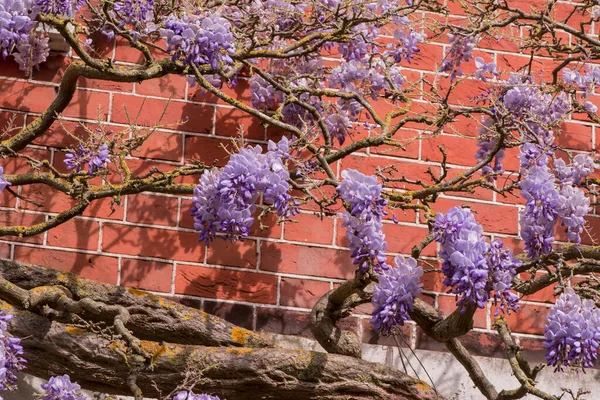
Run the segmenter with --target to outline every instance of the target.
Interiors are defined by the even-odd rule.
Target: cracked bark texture
[[[76,275],[55,270],[6,260],[0,260],[0,273],[5,279],[22,288],[29,290],[34,288],[58,286],[66,288],[75,300],[86,298],[111,306],[115,305],[125,307],[131,315],[126,326],[137,338],[158,341],[167,341],[184,344],[201,344],[209,346],[272,347],[273,343],[267,335],[262,335],[236,326],[210,314],[173,302],[168,301],[161,297],[133,289],[109,285],[81,278]],[[95,316],[83,315],[91,320],[95,320]],[[103,322],[111,322],[110,316]]]
[[[144,292],[89,281],[72,274],[36,266],[3,260],[0,264],[0,273],[6,282],[0,290],[0,308],[16,316],[8,329],[12,334],[22,339],[28,365],[27,372],[45,378],[52,375],[68,373],[85,388],[106,393],[128,395],[130,390],[128,378],[133,371],[137,372],[137,384],[147,397],[168,393],[184,380],[187,374],[202,371],[194,390],[215,393],[228,400],[247,399],[249,390],[255,391],[252,397],[266,399],[319,399],[386,399],[394,400],[415,399],[431,400],[443,398],[423,382],[389,367],[346,356],[276,347],[268,336],[238,328],[218,318]],[[73,300],[88,298],[105,304],[123,306],[131,315],[126,327],[141,340],[139,345],[152,357],[149,365],[121,339],[96,334],[73,323],[72,315],[53,314],[38,305],[34,307],[36,296],[54,291],[68,293]],[[96,315],[78,315],[90,321],[104,320]],[[27,301],[20,295],[11,295],[17,292],[28,294]]]

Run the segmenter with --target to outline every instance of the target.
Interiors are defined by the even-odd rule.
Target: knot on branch
[[[345,355],[357,358],[361,358],[362,352],[362,343],[360,338],[352,332],[341,329],[337,325],[338,318],[333,318],[329,298],[336,290],[336,288],[321,297],[312,309],[310,318],[311,322],[311,329],[313,334],[319,343],[327,352],[337,354]]]
[[[322,296],[316,303],[311,312],[311,330],[316,339],[323,348],[330,353],[346,355],[357,358],[361,358],[362,350],[362,340],[352,332],[342,329],[337,325],[337,321],[350,315],[355,307],[370,300],[371,294],[369,289],[373,284],[375,279],[370,273],[364,274],[357,272],[356,277],[346,282]]]

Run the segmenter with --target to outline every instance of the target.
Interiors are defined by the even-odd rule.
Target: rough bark
[[[415,301],[413,311],[410,313],[411,319],[417,323],[429,337],[439,342],[447,342],[465,334],[473,328],[473,316],[476,310],[475,306],[469,305],[463,313],[458,307],[454,312],[447,316],[445,316],[433,307],[422,300],[417,298]]]
[[[329,308],[329,297],[334,291],[334,289],[320,298],[316,303],[311,312],[311,331],[317,340],[325,350],[331,353],[345,355],[357,358],[361,358],[362,348],[362,344],[360,338],[352,332],[342,329],[336,325],[336,320],[331,315]]]
[[[211,346],[272,347],[273,343],[267,335],[259,334],[236,326],[210,314],[173,302],[167,301],[161,297],[133,289],[104,284],[82,278],[73,274],[42,267],[6,260],[0,260],[0,274],[7,280],[21,288],[29,290],[38,287],[60,286],[66,288],[75,300],[87,298],[112,306],[123,306],[129,311],[130,317],[126,326],[137,338],[155,341],[166,341],[183,344],[198,344]],[[95,320],[95,316],[88,316],[90,320]],[[109,318],[106,322],[112,322]]]
[[[229,400],[247,399],[251,389],[253,398],[286,400],[327,399],[443,399],[426,384],[392,368],[350,357],[308,351],[277,348],[264,336],[239,328],[196,310],[138,291],[97,283],[60,271],[8,261],[0,261],[0,273],[6,282],[0,290],[0,309],[16,315],[8,330],[22,339],[29,373],[46,378],[52,375],[68,373],[85,388],[113,394],[130,394],[131,375],[136,374],[136,384],[146,396],[165,395],[191,375],[200,372],[200,379],[196,379],[195,391],[215,393]],[[152,358],[146,361],[129,347],[128,342],[110,335],[91,332],[80,325],[76,325],[59,314],[44,312],[36,305],[36,296],[47,294],[45,298],[57,298],[69,292],[73,300],[87,298],[126,308],[131,315],[126,327],[150,340],[141,340],[138,345]],[[214,346],[195,345],[208,339]],[[174,344],[171,336],[180,342]]]
[[[362,343],[360,338],[352,332],[341,328],[337,325],[337,321],[350,315],[353,309],[359,304],[370,298],[370,293],[365,293],[365,289],[371,282],[368,276],[364,276],[359,273],[356,277],[345,282],[341,285],[325,294],[316,302],[311,311],[311,330],[316,339],[327,352],[361,358],[362,348]]]
[[[349,315],[356,306],[370,300],[372,290],[367,287],[373,283],[373,278],[367,276],[351,279],[322,296],[316,303],[311,312],[311,331],[321,346],[331,353],[351,356],[361,358],[361,340],[351,332],[344,330],[337,325],[338,320]],[[410,316],[428,336],[439,342],[447,342],[465,334],[473,328],[473,316],[476,310],[475,306],[469,305],[463,313],[459,308],[447,317],[421,299],[416,299]]]

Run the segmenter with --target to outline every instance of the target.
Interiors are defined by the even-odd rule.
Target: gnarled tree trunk
[[[300,350],[277,348],[267,336],[236,327],[218,318],[150,294],[91,281],[60,271],[8,261],[0,261],[0,272],[3,278],[0,287],[0,308],[16,316],[9,328],[11,333],[22,338],[29,373],[46,378],[50,375],[68,373],[85,388],[116,394],[131,394],[132,382],[147,396],[166,395],[185,380],[195,376],[195,392],[211,392],[230,400],[253,398],[274,399],[442,399],[427,384],[389,367],[346,356]],[[125,337],[114,337],[99,329],[116,321],[115,309],[126,310],[125,326],[136,338],[136,346],[149,357],[143,357]],[[83,304],[82,299],[94,300],[75,316],[73,304]],[[97,332],[83,326],[80,318],[86,319]]]

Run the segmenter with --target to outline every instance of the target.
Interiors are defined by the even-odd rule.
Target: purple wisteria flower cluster
[[[156,29],[156,25],[153,23],[154,17],[154,0],[122,0],[114,3],[113,9],[115,12],[118,20],[120,20],[119,27],[122,28],[128,25],[132,28],[131,33],[134,40],[138,40],[140,36]]]
[[[574,86],[578,89],[583,91],[582,96],[585,100],[589,95],[593,93],[596,88],[600,88],[600,69],[596,66],[588,66],[585,67],[583,75],[578,71],[565,68],[562,70],[563,76],[563,80],[565,84]],[[598,107],[590,101],[584,101],[583,106],[586,110],[592,113],[596,113],[598,111]]]
[[[107,143],[94,142],[90,144],[81,144],[74,150],[66,154],[64,162],[68,170],[75,170],[79,172],[87,165],[88,174],[92,175],[100,169],[106,168],[108,162],[110,162],[110,151]]]
[[[551,309],[546,319],[544,348],[546,348],[546,359],[548,364],[556,367],[555,371],[562,371],[563,367],[592,368],[598,356],[598,351],[600,343],[600,309],[596,308],[593,300],[587,299],[582,301],[572,288],[566,288],[564,292],[559,298]]]
[[[569,184],[563,184],[561,187],[557,207],[558,214],[561,218],[561,225],[566,227],[567,238],[571,242],[578,244],[581,242],[581,236],[585,222],[584,218],[590,210],[590,200],[580,188]]]
[[[71,382],[70,376],[66,374],[62,376],[55,376],[50,378],[47,383],[41,385],[41,387],[44,391],[44,393],[38,396],[40,400],[87,400],[87,397],[81,394],[81,386],[75,382]]]
[[[395,44],[391,44],[387,46],[387,55],[392,56],[395,62],[400,62],[404,60],[408,62],[414,58],[416,54],[420,52],[418,45],[424,41],[426,37],[424,34],[411,30],[406,30],[396,29],[394,32],[394,37],[398,42]]]
[[[219,400],[221,399],[217,396],[213,396],[206,394],[195,394],[191,391],[181,391],[173,397],[173,400]]]
[[[353,28],[352,29],[352,39],[344,43],[338,43],[338,49],[343,58],[347,61],[362,60],[369,54],[377,52],[377,46],[375,42],[379,36],[379,29],[371,24],[360,24]]]
[[[594,159],[586,154],[579,154],[574,157],[570,166],[567,166],[563,159],[557,159],[554,161],[555,173],[561,182],[570,183],[577,185],[581,184],[583,180],[585,180],[588,175],[592,173],[595,169]]]
[[[493,118],[485,117],[482,123],[478,128],[478,149],[475,154],[475,158],[478,163],[483,162],[498,144],[498,139],[492,130],[493,122]],[[496,179],[498,175],[504,172],[502,161],[505,156],[505,152],[504,148],[500,148],[495,154],[492,160],[491,160],[481,168],[482,176],[487,176],[489,181],[492,181]]]
[[[561,217],[561,224],[566,227],[568,241],[575,243],[580,243],[585,221],[584,217],[590,210],[590,200],[578,185],[594,170],[594,161],[590,156],[581,154],[576,156],[569,167],[562,159],[555,159],[553,173],[548,165],[548,155],[541,151],[538,144],[528,143],[523,146],[520,155],[524,178],[520,183],[522,196],[527,202],[520,215],[521,236],[525,242],[525,248],[530,258],[535,258],[541,255],[550,253],[554,239],[554,231],[557,220]]]
[[[493,303],[498,306],[496,314],[500,311],[505,312],[508,310],[516,312],[519,308],[518,302],[519,300],[518,296],[510,290],[513,277],[517,274],[515,268],[521,265],[521,262],[515,259],[511,249],[504,247],[503,241],[499,239],[493,239],[490,243],[486,257],[489,270],[488,274],[491,279],[491,290],[493,290]]]
[[[221,63],[228,64],[233,62],[231,55],[235,53],[235,45],[230,23],[218,13],[208,13],[202,16],[186,15],[180,18],[172,14],[165,20],[165,28],[160,30],[160,35],[166,39],[168,50],[172,55],[173,60],[182,59],[185,64],[201,65],[206,64],[215,69],[219,68]]]
[[[29,2],[22,0],[0,0],[0,52],[3,58],[7,57],[19,42],[29,42],[29,35],[35,25],[34,21],[35,15],[30,14],[29,10],[30,6]]]
[[[549,170],[548,165],[536,166],[527,169],[527,174],[520,184],[522,197],[527,201],[526,205],[520,216],[521,236],[525,242],[526,250],[530,258],[535,258],[542,254],[548,254],[551,250],[551,246],[554,240],[554,227],[558,213],[557,209],[559,198],[559,193],[554,184],[554,176]]]
[[[465,209],[457,206],[449,210],[447,214],[437,213],[433,231],[435,239],[442,245],[440,255],[443,260],[442,271],[445,277],[444,284],[450,287],[449,292],[461,298],[457,301],[457,306],[464,312],[470,303],[479,308],[484,308],[488,300],[492,297],[496,304],[500,304],[498,310],[504,311],[509,310],[514,311],[518,310],[518,297],[510,291],[511,279],[516,274],[515,267],[521,265],[519,261],[514,259],[510,249],[505,248],[501,240],[497,239],[488,244],[486,240],[482,235],[483,229],[477,222],[469,209]]]
[[[13,53],[20,70],[29,75],[34,67],[38,68],[41,63],[45,62],[49,54],[49,40],[45,33],[40,31],[34,31],[35,23],[35,18],[42,7],[38,5],[39,1],[33,5],[29,0],[0,0],[0,52],[5,59],[11,52]],[[14,48],[18,52],[13,52]]]
[[[7,336],[8,323],[13,319],[13,315],[7,314],[0,311],[0,391],[11,390],[15,390],[17,378],[15,372],[24,370],[26,361],[21,357],[23,354],[23,349],[21,345],[21,339]]]
[[[556,148],[554,130],[559,122],[567,115],[571,106],[565,92],[554,95],[544,92],[531,76],[514,74],[507,80],[499,83],[500,94],[490,110],[495,114],[494,118],[486,117],[479,129],[478,150],[474,156],[478,162],[484,161],[498,142],[498,136],[492,131],[493,120],[505,120],[508,115],[514,126],[503,127],[521,132],[523,143],[519,156],[521,171],[523,178],[520,183],[522,196],[526,200],[526,204],[520,215],[521,236],[525,242],[525,247],[529,257],[534,258],[550,252],[554,241],[554,229],[559,216],[566,228],[568,240],[578,244],[585,221],[584,216],[589,212],[589,200],[578,186],[594,169],[594,161],[590,156],[582,154],[575,156],[571,165],[567,165],[563,160],[555,159],[553,171],[549,164],[550,157],[554,157],[554,152]],[[502,162],[505,153],[502,148],[491,161],[481,169],[483,174],[493,180],[503,171]]]
[[[343,221],[342,225],[346,230],[346,236],[349,242],[349,246],[352,252],[351,256],[354,260],[354,264],[359,266],[360,270],[364,272],[371,266],[377,272],[388,269],[389,265],[386,262],[385,250],[387,249],[387,244],[383,233],[382,216],[386,215],[385,207],[388,203],[381,195],[382,187],[374,176],[367,176],[356,170],[346,169],[341,174],[343,179],[337,189],[340,196],[347,205],[348,211],[339,214]]]
[[[265,202],[271,204],[279,217],[288,217],[296,212],[296,205],[290,194],[289,173],[285,161],[289,156],[289,140],[284,137],[277,143],[270,141],[267,153],[263,154],[260,146],[248,147],[231,156],[226,166],[221,169],[214,168],[201,176],[199,185],[195,188],[191,213],[195,221],[195,229],[200,233],[199,240],[209,244],[219,233],[229,240],[241,240],[248,235],[254,220],[253,215],[257,208],[257,202],[261,193]]]
[[[346,228],[346,237],[349,242],[353,264],[358,266],[359,270],[364,273],[370,269],[379,274],[378,282],[373,291],[372,303],[374,307],[371,322],[377,330],[386,335],[390,333],[394,326],[404,324],[413,308],[415,298],[421,293],[422,287],[420,281],[423,271],[414,258],[406,259],[400,255],[395,258],[395,268],[388,265],[385,253],[387,246],[383,232],[382,217],[387,214],[385,208],[388,202],[381,195],[382,187],[375,176],[367,176],[356,170],[346,169],[341,174],[343,179],[336,190],[344,202],[347,210],[339,215],[343,222],[342,227]]]
[[[567,68],[562,69],[563,81],[568,85],[574,85],[579,89],[584,91],[585,95],[589,95],[593,90],[600,87],[600,69],[596,66],[587,66],[582,74],[578,71]]]
[[[250,80],[250,88],[251,100],[253,107],[263,110],[273,110],[279,106],[285,99],[285,95],[283,92],[279,91],[270,83],[259,75],[255,73]]]
[[[471,60],[473,55],[473,51],[479,40],[475,37],[467,37],[456,34],[448,34],[450,45],[450,47],[445,57],[439,70],[441,72],[449,73],[452,82],[455,78],[463,76],[461,65],[462,64]]]
[[[554,96],[541,90],[541,85],[535,83],[533,77],[526,75],[512,74],[508,80],[499,82],[496,89],[500,91],[490,110],[494,113],[494,118],[486,117],[479,128],[479,148],[475,156],[478,162],[484,159],[497,144],[498,134],[491,129],[494,119],[501,121],[512,120],[512,125],[504,125],[503,130],[508,131],[513,129],[522,133],[524,144],[521,148],[520,158],[522,170],[533,164],[541,165],[545,163],[545,157],[553,152],[554,146],[554,133],[553,129],[568,113],[570,106],[568,99],[564,93]],[[495,179],[498,173],[503,172],[502,159],[504,155],[504,150],[500,149],[491,165],[482,168],[482,173]],[[490,93],[494,93],[493,89]]]
[[[395,256],[395,262],[396,268],[390,268],[380,272],[378,284],[374,287],[372,301],[374,309],[370,323],[379,331],[384,334],[389,334],[394,326],[401,325],[410,318],[409,314],[413,309],[415,299],[420,295],[423,285],[419,282],[423,272],[422,267],[417,265],[417,261],[411,257],[407,259],[401,256]]]
[[[35,68],[39,69],[39,65],[46,61],[50,53],[49,44],[49,38],[40,34],[29,34],[27,39],[23,38],[18,41],[16,47],[17,51],[14,55],[14,58],[18,65],[20,70],[27,74],[28,74]]]
[[[486,76],[486,72],[493,76],[497,77],[499,74],[496,69],[496,62],[490,62],[486,63],[482,57],[475,57],[474,62],[475,62],[476,70],[474,76],[476,79],[480,79],[484,82],[487,82],[488,78]]]
[[[35,4],[40,12],[45,13],[57,15],[70,18],[74,17],[77,11],[85,4],[85,0],[35,0]]]
[[[0,167],[0,195],[4,190],[5,188],[11,184],[11,183],[5,180],[4,177],[4,169],[1,165]]]

